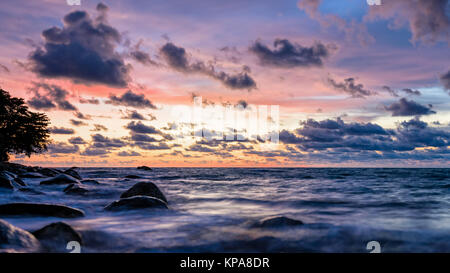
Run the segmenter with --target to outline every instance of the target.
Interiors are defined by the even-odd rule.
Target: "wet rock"
[[[45,226],[42,228],[31,233],[41,242],[45,249],[49,250],[50,252],[54,251],[61,252],[67,252],[66,247],[67,243],[71,241],[78,241],[82,246],[83,242],[81,234],[74,229],[69,225],[63,222],[56,222]]]
[[[44,193],[28,187],[20,187],[18,190],[22,192],[38,195],[44,194]]]
[[[26,187],[27,185],[21,178],[17,177],[18,178],[15,178],[11,181],[13,182],[19,185],[19,186]]]
[[[53,177],[61,173],[61,172],[55,169],[47,168],[42,168],[41,170],[40,168],[38,172],[43,175],[49,177]]]
[[[8,189],[12,189],[14,188],[10,180],[7,178],[3,176],[0,176],[0,188]]]
[[[82,178],[79,174],[75,169],[77,168],[75,167],[73,167],[69,169],[64,171],[63,173],[67,174],[79,180],[83,179]]]
[[[253,228],[277,228],[289,226],[299,226],[304,224],[302,221],[293,219],[286,217],[282,216],[278,216],[276,217],[271,217],[265,218],[252,225]]]
[[[129,175],[125,176],[125,178],[132,179],[137,179],[142,178],[140,176],[136,175]]]
[[[167,204],[163,201],[159,199],[153,197],[143,196],[135,196],[133,197],[125,198],[115,201],[106,207],[105,206],[105,210],[110,211],[117,211],[135,209],[158,208],[163,208],[168,209]]]
[[[84,179],[86,180],[82,180],[81,183],[84,184],[94,185],[98,185],[101,183],[95,180],[89,179]]]
[[[40,243],[33,235],[28,232],[24,230],[14,226],[5,221],[0,219],[0,252],[31,252],[38,251],[40,247]]]
[[[88,190],[76,184],[71,184],[67,187],[62,191],[67,194],[79,195],[83,195],[89,192]]]
[[[164,195],[154,183],[150,182],[140,182],[138,183],[137,183],[121,195],[120,198],[127,198],[135,196],[148,196],[157,198],[167,203],[169,203]]]
[[[79,183],[79,180],[78,180],[73,177],[66,174],[60,174],[56,176],[47,180],[42,181],[41,180],[40,185],[61,185],[66,184]]]
[[[20,174],[19,177],[22,178],[43,178],[47,177],[37,172],[25,172],[27,173]]]
[[[152,168],[145,166],[140,166],[136,168],[139,170],[152,171]]]
[[[78,209],[73,208],[68,206],[52,204],[38,203],[10,203],[6,204],[0,204],[0,215],[21,216],[35,216],[52,217],[71,218],[80,217],[84,216],[84,212]]]

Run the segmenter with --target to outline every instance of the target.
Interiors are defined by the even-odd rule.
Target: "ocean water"
[[[33,194],[16,191],[12,193],[0,191],[0,203],[17,202],[42,202],[63,204],[82,209],[87,217],[62,220],[82,232],[86,243],[81,252],[369,252],[365,247],[370,240],[380,242],[382,252],[450,252],[450,169],[342,168],[156,168],[152,171],[141,171],[134,168],[82,168],[78,171],[84,179],[96,179],[101,185],[85,185],[91,192],[85,196],[66,195],[62,191],[65,186],[39,186],[40,179],[23,179],[33,188],[43,194]],[[120,194],[139,181],[152,181],[166,194],[170,209],[132,210],[120,212],[107,212],[102,209],[113,201],[119,199]],[[250,228],[252,223],[268,216],[284,216],[303,221],[303,226],[268,229]],[[62,219],[35,217],[1,217],[6,221],[30,231]],[[129,174],[139,175],[141,179],[124,179]]]

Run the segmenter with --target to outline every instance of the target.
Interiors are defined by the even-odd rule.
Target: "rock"
[[[135,196],[133,197],[125,198],[115,201],[106,207],[105,206],[105,210],[110,211],[116,211],[134,209],[157,208],[163,208],[168,209],[167,204],[163,201],[159,199],[153,197],[143,196]]]
[[[11,181],[23,187],[26,187],[27,185],[21,178],[17,177],[18,178],[15,178]]]
[[[14,226],[5,221],[0,219],[0,252],[31,252],[38,251],[40,247],[40,243],[33,235],[28,232],[24,230]]]
[[[41,195],[39,194],[44,194],[44,193],[28,187],[22,187],[18,189],[19,191],[28,193],[32,194]]]
[[[56,176],[47,180],[42,181],[41,180],[40,185],[61,185],[66,184],[79,183],[79,180],[78,180],[73,177],[66,174],[60,174]]]
[[[140,195],[141,196],[148,196],[157,198],[167,203],[169,203],[164,195],[154,183],[150,182],[140,182],[138,183],[137,183],[121,195],[120,198],[127,198]]]
[[[66,194],[83,195],[89,192],[88,190],[76,184],[70,184],[63,190]]]
[[[38,170],[39,173],[48,177],[53,177],[61,173],[61,172],[55,169],[47,168],[43,168]]]
[[[75,171],[76,167],[73,167],[69,169],[64,171],[63,173],[67,174],[79,180],[83,179],[82,178],[78,173],[79,172]]]
[[[271,217],[265,218],[256,223],[251,226],[254,228],[277,228],[289,226],[299,226],[304,224],[302,221],[293,219],[286,217],[282,216],[279,216],[275,217]]]
[[[27,215],[34,216],[52,217],[71,218],[80,217],[84,216],[84,212],[78,209],[62,205],[49,204],[41,203],[10,203],[6,204],[0,204],[0,215],[6,215],[23,216]]]
[[[14,189],[14,188],[10,180],[3,176],[0,176],[0,188],[10,189]]]
[[[152,168],[145,166],[140,166],[136,168],[139,170],[152,171]]]
[[[128,175],[126,176],[125,177],[125,178],[132,179],[138,179],[142,177],[135,175]]]
[[[86,180],[82,180],[81,183],[83,184],[98,185],[100,184],[98,181],[90,179],[84,179]]]
[[[22,178],[43,178],[47,177],[37,172],[25,172],[27,173],[20,174],[19,177]]]
[[[67,243],[71,241],[77,241],[82,245],[83,243],[81,234],[76,231],[69,225],[63,222],[56,222],[45,226],[42,228],[31,233],[41,242],[41,243],[45,248],[50,250],[55,250],[59,252],[67,252],[66,247]]]

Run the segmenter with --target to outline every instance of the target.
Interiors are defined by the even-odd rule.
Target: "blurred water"
[[[84,210],[87,217],[63,220],[81,231],[91,244],[82,251],[104,252],[334,252],[366,252],[367,241],[380,241],[382,252],[450,252],[450,169],[292,168],[255,169],[249,168],[156,168],[152,171],[142,171],[131,168],[83,168],[78,171],[84,179],[96,179],[101,185],[85,185],[91,192],[86,196],[65,195],[61,190],[66,186],[39,186],[40,179],[23,179],[33,188],[45,194],[37,195],[16,191],[12,194],[0,189],[0,203],[15,202],[45,202],[63,204]],[[169,202],[170,210],[139,210],[123,212],[106,212],[102,209],[111,202],[118,199],[120,194],[139,181],[152,181],[164,192]],[[302,220],[305,226],[267,230],[249,228],[250,223],[268,216],[285,216]],[[4,219],[24,229],[33,230],[62,219],[27,217],[9,217]],[[128,174],[140,175],[141,179],[123,179]]]

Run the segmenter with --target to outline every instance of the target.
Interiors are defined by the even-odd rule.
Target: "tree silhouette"
[[[47,128],[49,121],[48,117],[42,113],[34,113],[28,110],[28,108],[22,98],[11,97],[7,91],[0,89],[0,162],[8,161],[9,157],[8,153],[23,153],[29,156],[33,153],[37,153],[46,150],[49,136],[49,131]]]

